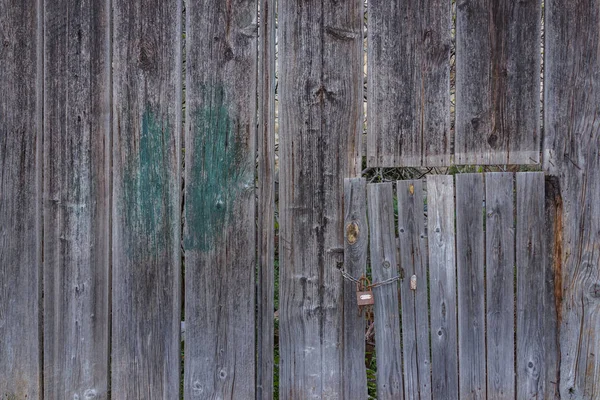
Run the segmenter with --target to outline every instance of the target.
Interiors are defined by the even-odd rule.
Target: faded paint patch
[[[124,173],[124,193],[126,218],[130,227],[136,229],[146,240],[146,245],[154,247],[161,247],[165,245],[168,232],[167,226],[171,208],[168,178],[169,162],[168,158],[169,132],[169,124],[156,117],[151,108],[148,104],[142,117],[139,141],[133,144],[132,157],[127,161]],[[148,251],[155,251],[152,247]]]
[[[247,156],[248,145],[244,140],[244,127],[229,111],[224,101],[223,88],[214,91],[204,90],[207,107],[192,113],[193,135],[192,143],[193,152],[190,158],[191,165],[185,167],[191,169],[186,184],[186,231],[185,248],[205,251],[211,250],[223,235],[228,224],[232,219],[235,202],[244,190],[250,190],[254,187],[252,163]]]

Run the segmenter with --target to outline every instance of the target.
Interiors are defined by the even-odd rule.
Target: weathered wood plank
[[[451,14],[450,3],[442,0],[423,1],[411,0],[402,2],[385,0],[369,0],[368,5],[368,112],[371,117],[368,122],[367,147],[367,162],[369,166],[420,166],[449,165],[451,140],[450,133],[449,60]]]
[[[343,391],[340,398],[361,400],[367,398],[367,385],[365,363],[365,321],[364,314],[360,315],[358,311],[356,292],[356,284],[345,279],[343,285],[344,307],[343,327],[344,331],[342,361],[343,369]],[[365,178],[352,178],[344,180],[344,262],[343,267],[347,273],[356,278],[366,274],[369,234],[367,219],[366,182]]]
[[[186,4],[186,35],[187,73],[186,77],[185,182],[185,315],[186,323],[184,381],[185,399],[228,398],[255,399],[255,274],[256,262],[255,181],[256,141],[257,0],[238,1],[233,5],[217,0],[204,0]]]
[[[567,4],[561,1],[551,0],[545,2],[545,42],[544,170],[558,178],[562,200],[562,213],[563,229],[557,232],[556,240],[561,250],[554,264],[557,277],[561,278],[556,285],[559,308],[560,338],[560,393],[562,399],[595,399],[600,397],[600,280],[600,201],[600,120],[599,115],[600,93],[600,1],[573,0]]]
[[[544,172],[530,172],[516,174],[516,192],[517,196],[516,211],[516,251],[517,287],[517,398],[555,398],[556,378],[548,375],[547,357],[552,349],[545,346],[547,336],[551,335],[548,330],[557,328],[549,324],[553,319],[547,317],[554,312],[554,303],[548,304],[546,292],[547,288],[546,275],[547,262],[545,225]]]
[[[486,284],[487,380],[487,399],[515,399],[515,383],[514,352],[510,350],[515,348],[514,298],[515,294],[514,280],[515,262],[514,209],[513,203],[514,195],[513,173],[489,173],[485,175],[486,233]]]
[[[562,210],[563,205],[560,195],[559,182],[557,176],[545,176],[545,211],[544,238],[546,245],[544,252],[545,259],[544,278],[544,321],[545,329],[543,346],[545,351],[546,381],[550,383],[550,387],[547,398],[554,399],[560,399],[560,356],[559,333],[560,292],[561,278],[560,274],[556,275],[556,271],[560,271],[562,243],[561,241],[563,229]]]
[[[431,385],[431,365],[429,339],[428,267],[427,248],[425,230],[423,184],[421,180],[397,181],[398,221],[399,264],[404,277],[400,285],[402,309],[402,330],[405,395],[411,399],[431,399],[432,394]],[[416,289],[413,287],[416,280]]]
[[[459,358],[459,391],[461,399],[483,399],[486,395],[486,356],[485,339],[484,252],[483,214],[484,186],[482,174],[457,174],[456,179],[456,234],[458,290],[458,330],[459,346],[458,350]]]
[[[427,178],[427,219],[430,283],[431,346],[432,350],[432,393],[434,399],[458,400],[458,349],[456,279],[455,222],[454,182],[452,176],[430,175]]]
[[[377,354],[377,398],[383,400],[404,398],[402,367],[402,360],[398,289],[398,284],[395,282],[387,285],[377,287],[373,289],[375,301],[374,309],[375,327],[375,335]],[[392,182],[377,184],[371,184],[367,186],[367,196],[370,239],[370,257],[373,282],[379,282],[397,276],[400,272],[397,266],[397,243],[395,235],[393,197],[393,191]]]
[[[361,0],[343,2],[323,2],[319,0],[293,0],[278,3],[280,82],[280,208],[280,394],[288,399],[324,398],[340,398],[343,385],[342,347],[343,333],[342,325],[343,283],[336,265],[342,261],[341,253],[330,250],[343,248],[343,179],[360,173],[360,133],[362,125],[362,36],[363,4]]]
[[[48,399],[79,398],[106,399],[109,379],[109,321],[110,181],[110,43],[109,39],[110,1],[45,1],[44,76],[44,239],[44,397]]]
[[[113,30],[113,123],[112,290],[112,325],[111,392],[113,398],[126,399],[150,398],[179,399],[181,287],[181,193],[180,159],[181,149],[181,0],[171,2],[134,0],[112,2]]]
[[[257,199],[258,205],[257,244],[258,279],[257,286],[257,307],[258,311],[257,324],[258,331],[257,340],[257,358],[256,399],[261,400],[269,400],[273,398],[274,345],[274,235],[275,185],[274,181],[275,169],[275,99],[276,81],[275,77],[276,31],[276,0],[261,0],[260,5],[258,84],[258,134]]]
[[[541,1],[477,0],[457,2],[456,33],[456,119],[455,160],[457,164],[534,164],[539,162],[540,146],[539,112],[540,108],[540,45]]]
[[[43,8],[40,0],[30,0],[19,2],[0,0],[0,129],[0,361],[0,397],[24,399],[38,399],[41,394],[40,304],[41,298],[41,267],[42,263],[41,234],[42,230],[41,203],[42,83]]]

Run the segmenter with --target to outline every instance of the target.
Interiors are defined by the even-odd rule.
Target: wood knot
[[[146,40],[141,42],[139,50],[139,54],[138,59],[140,69],[147,72],[155,69],[156,64],[155,49],[153,44]]]
[[[595,283],[591,285],[590,290],[590,296],[595,299],[599,299],[600,297],[600,283]]]
[[[359,227],[357,223],[355,222],[350,222],[346,227],[346,235],[348,243],[352,245],[356,243],[358,239],[359,233]]]

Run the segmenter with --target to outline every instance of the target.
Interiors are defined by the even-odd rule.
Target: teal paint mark
[[[204,90],[209,106],[192,113],[193,129],[193,153],[191,157],[190,173],[186,185],[186,235],[184,244],[186,248],[204,251],[211,250],[220,239],[231,222],[235,203],[243,191],[253,189],[253,172],[252,163],[248,156],[248,146],[243,139],[242,125],[231,115],[224,101],[223,89],[217,89],[212,93],[208,90]]]
[[[169,236],[169,227],[172,205],[169,190],[169,177],[168,173],[170,164],[168,156],[168,148],[170,139],[169,124],[157,118],[148,104],[142,117],[139,140],[130,151],[130,157],[127,161],[124,173],[125,216],[130,228],[134,228],[143,245],[147,245],[147,252],[155,253],[157,247],[163,248]]]

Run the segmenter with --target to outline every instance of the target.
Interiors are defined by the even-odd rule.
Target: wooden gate
[[[527,398],[555,398],[558,394],[558,341],[553,258],[555,213],[554,198],[546,200],[544,174],[540,172],[516,173],[459,174],[455,177],[446,175],[428,175],[426,180],[402,181],[393,182],[368,184],[360,178],[346,180],[346,243],[345,276],[351,280],[370,271],[375,299],[374,314],[377,372],[377,393],[379,399],[406,399]],[[347,305],[355,298],[352,285],[345,284]],[[353,328],[364,333],[364,323],[358,322]],[[370,259],[365,256],[368,236]]]

